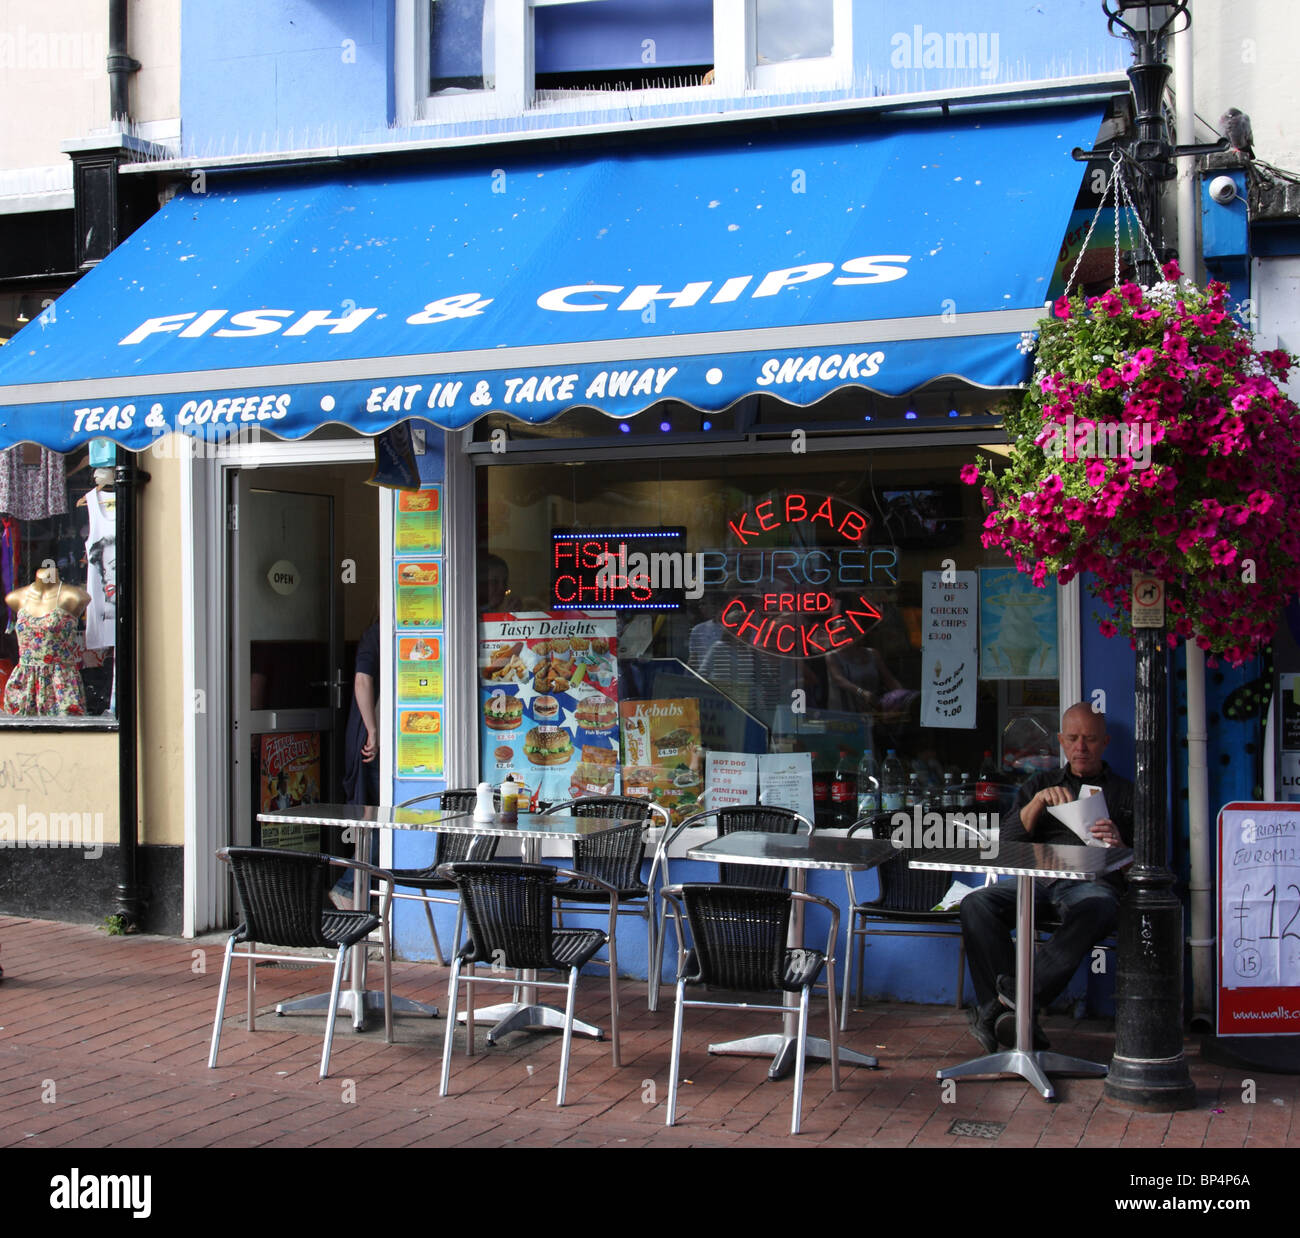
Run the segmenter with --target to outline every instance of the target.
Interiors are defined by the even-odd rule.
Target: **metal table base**
[[[718,1055],[774,1056],[768,1072],[768,1079],[778,1081],[789,1076],[794,1069],[797,1040],[794,1034],[771,1033],[708,1046],[708,1053]],[[838,1060],[841,1065],[877,1067],[879,1063],[875,1057],[839,1045]],[[809,1037],[805,1040],[806,1061],[831,1061],[831,1048],[828,1040]]]
[[[358,1032],[366,1031],[369,1014],[383,1015],[383,991],[347,989],[340,992],[337,1011],[353,1015],[353,1029]],[[327,1013],[330,994],[322,993],[277,1004],[275,1011],[278,1016],[301,1014],[323,1016]],[[392,996],[393,1015],[417,1015],[432,1018],[438,1017],[438,1007],[403,997]]]
[[[500,1003],[475,1010],[475,1023],[490,1022],[494,1024],[487,1034],[487,1043],[494,1046],[501,1037],[511,1032],[549,1029],[563,1030],[565,1015],[563,1010],[536,1002]],[[574,1018],[573,1033],[584,1035],[599,1041],[605,1037],[600,1027]],[[465,1012],[458,1012],[457,1019],[461,1024],[467,1021]]]
[[[1055,1092],[1047,1076],[1047,1072],[1104,1078],[1108,1073],[1108,1066],[1054,1052],[1033,1049],[1033,975],[1035,935],[1034,876],[1022,872],[1017,877],[1016,1048],[984,1056],[937,1072],[937,1078],[941,1080],[988,1074],[1015,1074],[1026,1080],[1047,1100],[1055,1099]]]

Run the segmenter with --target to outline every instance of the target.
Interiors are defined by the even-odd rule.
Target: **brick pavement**
[[[630,981],[621,988],[624,1032],[621,1068],[612,1065],[609,1045],[575,1037],[567,1106],[554,1105],[559,1049],[556,1036],[521,1034],[467,1058],[459,1035],[449,1098],[437,1097],[444,1020],[398,1019],[395,1045],[385,1046],[381,1027],[358,1036],[345,1019],[338,1025],[329,1080],[317,1081],[322,1020],[275,1017],[274,1002],[324,988],[327,969],[258,968],[258,1030],[245,1030],[243,966],[234,970],[218,1070],[205,1068],[225,935],[193,941],[145,936],[111,938],[93,927],[0,917],[5,982],[0,985],[0,1146],[45,1148],[164,1147],[964,1147],[1282,1148],[1300,1146],[1300,1078],[1224,1068],[1202,1058],[1193,1039],[1186,1046],[1198,1106],[1174,1115],[1137,1114],[1103,1103],[1101,1080],[1059,1079],[1053,1104],[1013,1078],[962,1081],[947,1104],[934,1071],[974,1055],[964,1016],[949,1008],[877,1003],[852,1013],[845,1043],[879,1057],[880,1070],[843,1069],[841,1092],[832,1094],[825,1065],[808,1069],[803,1135],[790,1137],[791,1084],[767,1082],[763,1061],[707,1055],[706,1043],[774,1028],[774,1018],[701,1011],[688,1014],[677,1127],[663,1126],[672,1012],[669,990],[657,1015],[645,1010],[643,986]],[[1067,1053],[1106,1060],[1113,1042],[1107,1023],[1052,1017],[1046,1024],[1055,1046]],[[401,962],[394,967],[395,993],[444,1005],[446,969]],[[578,1015],[608,1026],[608,989],[594,976],[580,987]],[[1000,1124],[992,1139],[950,1132],[957,1120]],[[824,1035],[824,1007],[817,1003],[810,1029]],[[1246,1078],[1255,1080],[1255,1103],[1243,1103]]]

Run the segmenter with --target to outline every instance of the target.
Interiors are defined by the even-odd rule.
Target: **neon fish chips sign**
[[[882,615],[860,590],[871,583],[896,583],[897,551],[892,547],[867,547],[862,544],[871,526],[870,516],[840,499],[802,491],[789,491],[758,501],[727,523],[737,547],[730,575],[736,585],[748,587],[734,593],[721,609],[718,619],[737,640],[770,654],[794,658],[814,658],[851,645],[879,622]]]

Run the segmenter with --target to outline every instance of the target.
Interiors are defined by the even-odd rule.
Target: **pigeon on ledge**
[[[1234,149],[1250,158],[1254,158],[1252,126],[1248,115],[1234,107],[1227,110],[1219,119],[1219,127],[1224,136],[1226,136]]]

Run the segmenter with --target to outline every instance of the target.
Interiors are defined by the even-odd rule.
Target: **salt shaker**
[[[487,781],[478,783],[477,790],[477,798],[472,819],[476,822],[490,822],[495,818],[496,812],[494,803],[493,788]]]

